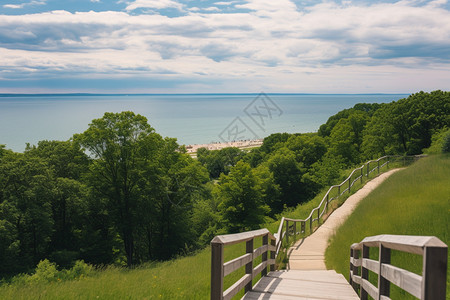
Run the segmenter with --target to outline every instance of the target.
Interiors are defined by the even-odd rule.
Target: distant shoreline
[[[263,139],[257,139],[255,140],[243,140],[227,142],[214,142],[207,144],[199,144],[185,145],[186,149],[187,149],[187,153],[192,154],[196,153],[200,148],[205,148],[208,150],[219,150],[230,147],[236,147],[241,149],[257,147],[261,146],[263,142]]]

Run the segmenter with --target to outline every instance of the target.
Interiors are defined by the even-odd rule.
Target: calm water
[[[176,137],[180,144],[197,144],[236,139],[261,138],[276,132],[315,132],[321,124],[325,123],[328,117],[345,108],[349,108],[358,103],[391,102],[408,96],[406,95],[269,95],[268,97],[253,95],[172,95],[92,96],[0,97],[0,144],[7,144],[5,147],[21,153],[25,148],[26,143],[35,144],[41,140],[69,140],[74,133],[80,133],[87,129],[91,120],[102,117],[105,112],[117,112],[129,110],[147,117],[152,127],[163,136]]]

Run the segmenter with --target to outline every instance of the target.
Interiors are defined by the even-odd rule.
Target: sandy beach
[[[236,147],[242,149],[248,148],[257,147],[261,146],[263,142],[263,139],[259,139],[255,140],[250,140],[234,141],[225,143],[215,142],[207,144],[202,144],[186,145],[187,153],[196,153],[199,148],[205,148],[209,150],[218,150],[229,147]]]

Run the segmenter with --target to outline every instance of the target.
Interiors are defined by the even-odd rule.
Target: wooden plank
[[[400,268],[390,265],[386,264],[382,264],[381,269],[381,275],[388,280],[394,284],[398,286],[414,296],[420,299],[421,297],[421,293],[422,277],[416,274]]]
[[[447,247],[444,243],[437,238],[432,236],[418,236],[396,235],[379,235],[365,238],[361,243],[367,246],[372,247],[378,247],[381,242],[385,248],[390,248],[390,249],[422,255],[425,247]]]
[[[362,280],[361,276],[352,275],[354,276],[352,277],[354,282],[358,284],[359,285],[361,284],[361,280]]]
[[[368,259],[362,259],[362,266],[367,269],[377,274],[379,273],[379,262],[374,260]]]
[[[254,238],[269,234],[269,236],[273,236],[272,235],[266,228],[258,230],[257,230],[240,233],[216,236],[211,242],[212,243],[220,243],[224,245],[230,245],[242,242],[247,241]]]
[[[263,269],[267,267],[267,261],[264,261],[254,268],[252,274],[253,278],[257,276]]]
[[[245,265],[245,272],[246,274],[250,274],[250,282],[245,285],[245,292],[252,290],[253,268],[253,259]],[[249,253],[253,256],[254,241],[253,239],[246,241],[246,253]]]
[[[223,282],[223,244],[211,244],[211,295],[210,293],[211,300],[222,300]]]
[[[390,297],[382,295],[380,295],[380,300],[392,300]]]
[[[223,298],[224,300],[228,300],[232,298],[235,295],[249,283],[251,283],[252,279],[250,274],[246,274],[242,277],[235,283],[223,293]]]
[[[261,246],[253,251],[254,259],[255,259],[262,254],[266,252],[267,252],[268,248],[268,245],[265,245]]]
[[[391,250],[387,248],[386,248],[382,245],[380,245],[379,250],[379,260],[378,267],[379,265],[378,272],[378,290],[380,297],[383,296],[390,296],[390,281],[383,276],[381,272],[383,265],[389,265],[391,262]]]
[[[361,282],[361,287],[374,299],[378,299],[378,289],[367,280],[366,279],[362,279]]]
[[[223,267],[223,276],[226,276],[243,266],[248,263],[252,261],[252,255],[251,253],[247,253],[237,258],[232,260],[225,263]]]
[[[351,262],[353,266],[358,267],[360,267],[362,264],[362,259],[358,259],[351,257],[350,259],[350,263]]]
[[[342,275],[332,272],[326,271],[304,271],[296,272],[288,271],[283,273],[281,272],[278,273],[270,272],[268,276],[262,278],[254,287],[252,292],[266,293],[265,299],[278,299],[273,297],[276,295],[291,296],[299,297],[297,299],[352,299],[358,299],[357,295]],[[310,272],[310,276],[308,276],[308,272]],[[320,276],[320,272],[324,275]]]
[[[255,292],[253,291],[248,293],[240,300],[296,300],[358,300],[360,299],[356,296],[352,297],[345,296],[345,297],[336,296],[336,297],[333,296],[325,298],[323,297],[319,298],[315,297],[310,297],[306,296],[306,297],[296,295],[282,294],[272,294],[260,292]]]
[[[446,283],[447,267],[448,247],[436,247],[426,247],[425,250],[423,262],[423,271],[422,294],[421,299],[429,300],[434,299],[438,300],[446,298]]]
[[[267,266],[268,254],[268,250],[266,250],[262,255],[262,262],[265,262],[266,264],[266,265],[265,269],[261,272],[261,276],[266,276],[267,274]],[[269,240],[268,239],[268,235],[264,235],[266,236],[263,236],[262,241],[263,245],[268,249],[268,244]]]

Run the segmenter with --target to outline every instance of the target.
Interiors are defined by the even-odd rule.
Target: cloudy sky
[[[255,92],[342,93],[410,93],[422,90],[450,90],[450,1],[443,0],[427,1],[416,0],[386,1],[232,0],[2,0],[0,6],[0,93],[50,93],[73,92],[126,93],[232,93]]]

